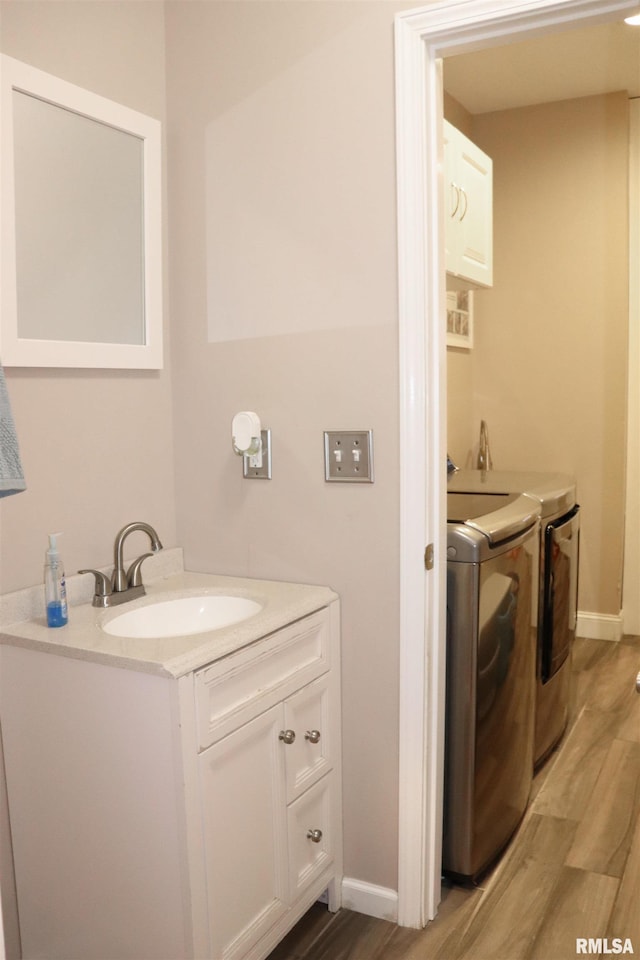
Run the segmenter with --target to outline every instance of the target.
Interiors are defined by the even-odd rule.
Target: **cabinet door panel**
[[[285,702],[285,727],[295,732],[296,736],[295,741],[287,746],[285,751],[287,786],[287,802],[292,801],[302,794],[308,787],[331,769],[333,761],[332,750],[332,734],[330,718],[329,678],[323,677],[304,688]]]
[[[445,169],[444,184],[445,238],[445,258],[446,268],[449,273],[457,273],[458,249],[458,225],[455,219],[460,201],[459,188],[455,181],[456,177],[455,168],[455,129],[445,121],[443,131],[444,171]]]
[[[445,174],[444,180],[445,236],[446,269],[448,274],[447,289],[467,289],[475,287],[490,287],[493,282],[493,215],[492,160],[471,141],[445,120],[443,128],[443,139]]]
[[[460,178],[464,187],[465,195],[463,199],[466,205],[461,221],[461,232],[459,272],[466,277],[480,284],[489,286],[492,282],[492,249],[493,245],[492,228],[493,211],[492,206],[492,165],[490,159],[472,143],[465,141],[462,145],[459,157]]]
[[[312,787],[297,800],[289,806],[289,833],[290,895],[292,902],[332,861],[334,854],[331,814],[331,774],[329,774]]]
[[[286,816],[282,744],[278,739],[283,717],[282,706],[276,706],[248,723],[201,754],[199,760],[202,793],[208,903],[210,920],[211,956],[219,960],[239,959],[286,910],[287,896]]]

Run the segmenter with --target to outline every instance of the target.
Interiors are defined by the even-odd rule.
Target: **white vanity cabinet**
[[[54,960],[262,960],[326,889],[331,910],[339,907],[342,867],[340,747],[339,611],[337,601],[179,677],[162,676],[6,644],[0,647],[0,699],[23,955]]]
[[[448,122],[444,120],[445,202],[445,236],[447,287],[452,290],[469,289],[476,287],[490,287],[493,282],[493,215],[492,160],[470,140]]]
[[[337,692],[329,622],[324,612],[294,624],[265,641],[261,657],[255,660],[246,649],[196,674],[196,694],[199,752],[198,771],[203,809],[205,862],[212,957],[231,960],[262,955],[252,952],[267,931],[313,888],[318,895],[327,885],[327,873],[339,859],[340,815],[337,760],[339,739]]]

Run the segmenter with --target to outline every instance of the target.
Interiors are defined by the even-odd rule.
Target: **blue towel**
[[[7,390],[4,372],[0,365],[0,498],[25,490],[26,486],[20,459],[18,443]]]

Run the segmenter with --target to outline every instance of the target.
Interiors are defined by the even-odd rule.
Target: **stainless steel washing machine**
[[[532,781],[535,708],[536,617],[540,503],[527,496],[511,494],[447,493],[447,675],[443,871],[456,879],[477,877],[497,856],[511,836],[526,809]]]
[[[534,763],[539,766],[561,739],[567,724],[571,690],[572,650],[576,632],[579,559],[579,507],[576,502],[576,482],[572,476],[560,473],[459,470],[449,475],[448,490],[452,492],[497,493],[525,493],[540,504],[541,512],[540,538],[540,563],[537,578],[538,601],[536,614],[538,626],[538,645],[536,665],[536,718],[534,748]]]

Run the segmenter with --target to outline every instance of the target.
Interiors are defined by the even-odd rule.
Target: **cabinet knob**
[[[307,731],[304,738],[313,744],[317,744],[321,737],[321,735],[319,730],[314,729],[314,730]]]
[[[315,843],[319,843],[322,839],[323,834],[320,829],[309,829],[306,835],[308,839]]]
[[[280,731],[279,740],[283,741],[286,744],[291,744],[295,742],[296,736],[295,731],[289,729],[287,730]]]

